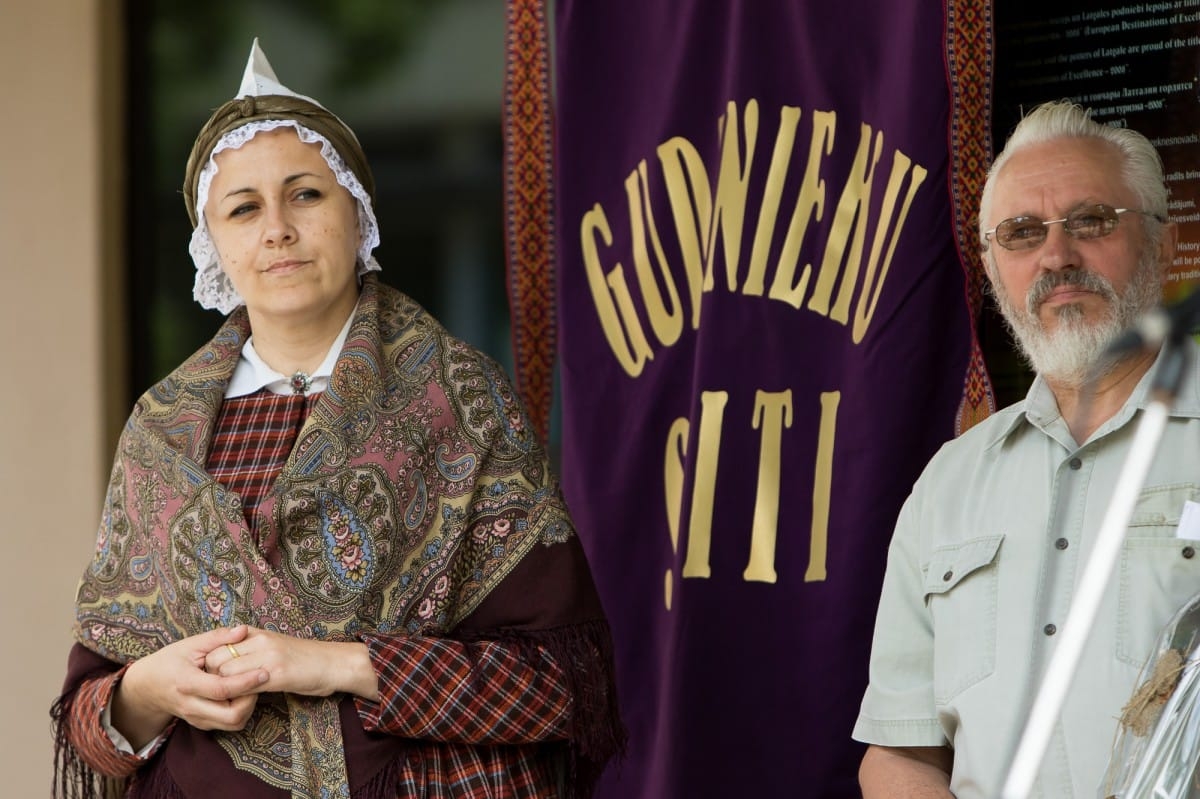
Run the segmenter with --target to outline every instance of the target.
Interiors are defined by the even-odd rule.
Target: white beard
[[[1110,281],[1096,273],[1075,269],[1043,275],[1028,291],[1025,308],[1018,308],[1000,282],[992,279],[993,292],[1008,326],[1034,370],[1048,379],[1070,386],[1082,386],[1084,382],[1110,370],[1116,363],[1103,364],[1099,362],[1106,347],[1115,337],[1126,330],[1143,314],[1161,302],[1162,290],[1155,254],[1151,248],[1142,258],[1123,295],[1118,295]],[[1107,299],[1108,308],[1102,319],[1088,322],[1079,304],[1069,304],[1057,309],[1057,324],[1053,332],[1048,331],[1037,313],[1047,293],[1056,286],[1069,283],[1081,285]],[[990,270],[995,276],[995,265],[992,261]]]

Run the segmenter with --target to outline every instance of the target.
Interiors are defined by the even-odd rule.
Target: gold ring
[[[240,657],[240,654],[232,644],[226,644],[225,646],[234,659]]]

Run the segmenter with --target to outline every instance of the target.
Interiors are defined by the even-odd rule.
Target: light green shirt
[[[884,746],[953,746],[951,789],[959,799],[993,799],[998,796],[1036,694],[1135,434],[1154,374],[1152,368],[1119,412],[1077,447],[1047,385],[1037,378],[1025,400],[997,413],[942,448],[928,464],[901,511],[890,549],[871,655],[870,681],[852,737]],[[1200,530],[1176,531],[1186,501],[1200,501],[1200,355],[1189,345],[1189,370],[1132,518],[1122,549],[1041,768],[1033,795],[1054,799],[1096,796],[1114,739],[1122,706],[1128,701],[1160,627],[1200,588],[1200,541],[1176,536],[1179,531],[1200,539]]]

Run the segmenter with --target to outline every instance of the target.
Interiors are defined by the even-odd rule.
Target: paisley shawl
[[[417,635],[445,633],[473,611],[535,545],[563,542],[575,534],[543,452],[506,377],[494,362],[454,338],[409,298],[368,276],[329,387],[316,403],[274,485],[257,510],[260,542],[254,541],[237,497],[203,470],[223,395],[250,330],[244,307],[231,314],[212,341],[141,398],[120,437],[93,558],[78,589],[76,638],[85,647],[110,660],[125,664],[180,639],[221,626],[244,623],[299,637],[337,641],[368,635]],[[337,697],[316,697],[265,695],[244,731],[214,734],[237,766],[300,798],[349,796]]]

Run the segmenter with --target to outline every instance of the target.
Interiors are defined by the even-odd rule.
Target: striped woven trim
[[[970,321],[971,351],[955,425],[956,434],[960,434],[996,411],[994,394],[978,338],[977,324],[982,310],[985,275],[976,233],[979,199],[991,159],[991,96],[993,57],[993,20],[991,3],[978,0],[946,0],[946,61],[951,103],[949,136],[950,184],[956,243],[966,279],[966,298]]]
[[[506,0],[505,78],[503,112],[505,217],[505,240],[514,361],[515,386],[542,441],[548,438],[556,341],[554,215],[552,136],[552,117],[549,87],[548,38],[547,21],[543,0]]]

